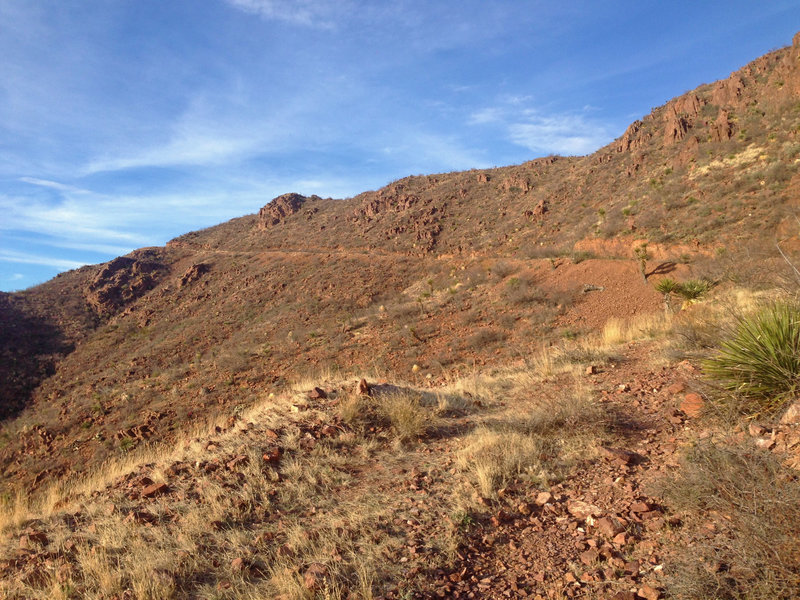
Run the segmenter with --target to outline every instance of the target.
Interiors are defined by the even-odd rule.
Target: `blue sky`
[[[256,211],[270,199],[288,191],[344,198],[407,175],[515,164],[546,154],[586,154],[620,136],[629,122],[695,86],[718,79],[768,51],[789,44],[800,23],[797,0],[704,2],[608,1],[265,0],[0,0],[0,291],[23,289],[78,265],[102,262],[141,246],[160,245],[180,234]]]

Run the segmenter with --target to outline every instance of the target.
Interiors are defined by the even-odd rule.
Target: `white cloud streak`
[[[20,264],[31,264],[45,266],[63,270],[68,269],[74,269],[89,264],[84,262],[37,255],[26,253],[4,250],[0,250],[0,262]],[[18,280],[22,278],[15,275],[13,279]]]
[[[522,122],[508,124],[509,139],[514,143],[528,148],[533,151],[539,151],[567,155],[582,155],[592,152],[610,141],[606,127],[601,124],[590,122],[579,114],[575,115],[565,114],[566,115],[534,116]]]
[[[528,97],[512,97],[502,100],[498,106],[486,107],[472,112],[467,119],[467,124],[473,126],[487,126],[499,128],[510,142],[541,154],[583,155],[594,151],[611,140],[608,126],[602,122],[590,119],[586,115],[591,109],[586,109],[580,112],[562,113],[548,113],[527,105]]]
[[[267,20],[276,20],[302,26],[328,29],[335,27],[337,18],[348,11],[350,3],[343,0],[226,0],[229,4],[236,8],[252,14],[255,14]]]

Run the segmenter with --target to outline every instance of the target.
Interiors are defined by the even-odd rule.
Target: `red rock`
[[[283,222],[290,216],[300,211],[304,203],[308,200],[319,199],[317,196],[306,197],[296,193],[286,193],[275,198],[259,210],[258,218],[260,229],[267,229]]]
[[[635,513],[643,513],[651,511],[651,507],[648,503],[641,501],[637,501],[631,505],[630,510]]]
[[[319,563],[312,563],[304,573],[304,584],[307,590],[313,591],[320,588],[323,581],[327,574],[327,568],[323,565]]]
[[[371,390],[370,386],[365,379],[362,378],[359,382],[357,388],[357,393],[361,395],[365,395],[370,396],[371,394]]]
[[[580,554],[580,559],[583,564],[589,566],[598,561],[600,556],[599,552],[596,549],[592,548]]]
[[[645,586],[640,587],[637,593],[637,596],[645,600],[658,600],[661,596],[660,591],[653,588],[647,585],[643,585]]]
[[[531,504],[530,504],[526,502],[522,502],[518,507],[518,509],[519,513],[525,516],[527,516],[531,514],[533,509],[532,508]]]
[[[762,436],[767,432],[766,428],[759,424],[754,422],[751,422],[748,427],[748,431],[751,437],[758,437]]]
[[[634,560],[625,564],[624,569],[627,574],[633,577],[638,577],[640,570],[640,563],[638,560]]]
[[[667,392],[672,395],[676,395],[681,393],[685,391],[685,384],[679,381],[674,383],[667,387]]]
[[[775,440],[770,438],[757,438],[755,441],[756,446],[760,448],[767,449],[772,449],[775,445]]]
[[[619,533],[612,539],[613,543],[618,545],[621,546],[625,545],[627,541],[627,535],[624,533]]]
[[[133,511],[128,514],[125,520],[127,522],[134,522],[140,524],[154,524],[157,520],[156,516],[146,511]]]
[[[238,455],[226,463],[227,470],[234,470],[241,465],[247,464],[249,458],[245,455]]]
[[[796,424],[800,423],[800,401],[795,401],[785,412],[782,416],[780,420],[781,424]]]
[[[267,463],[275,463],[279,461],[281,456],[281,449],[277,446],[269,449],[262,455],[262,459]]]
[[[578,500],[574,500],[567,503],[567,509],[570,514],[580,519],[585,519],[588,517],[599,517],[602,513],[601,509],[594,505]]]
[[[639,455],[637,453],[621,449],[602,446],[601,451],[607,460],[612,460],[627,464],[634,462]]]
[[[497,527],[511,520],[510,516],[504,511],[500,510],[496,515],[491,518],[491,521],[494,526]]]
[[[597,369],[595,365],[590,365],[586,367],[585,374],[588,375],[592,375],[597,373]]]
[[[231,560],[231,569],[235,572],[242,572],[245,567],[245,563],[244,558],[238,557]]]
[[[142,490],[142,497],[149,498],[161,495],[166,493],[170,490],[167,484],[162,482],[163,483],[154,483],[147,486]]]
[[[550,492],[540,492],[537,496],[535,502],[537,505],[542,506],[547,504],[552,501],[553,497]]]
[[[636,600],[636,595],[634,592],[626,591],[620,591],[610,598],[613,600]]]
[[[640,518],[643,520],[650,520],[658,518],[662,516],[662,513],[658,510],[650,510],[640,514]]]
[[[598,520],[595,525],[598,531],[606,537],[611,538],[624,531],[624,527],[618,519],[609,517],[605,517]]]
[[[704,408],[705,402],[699,394],[693,393],[687,393],[684,397],[680,405],[680,410],[688,416],[688,417],[693,418],[699,417]]]

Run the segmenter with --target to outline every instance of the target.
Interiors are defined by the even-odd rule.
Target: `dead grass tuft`
[[[772,453],[757,449],[748,443],[726,446],[704,443],[693,448],[686,456],[681,470],[675,477],[661,482],[661,492],[671,507],[682,512],[687,524],[684,543],[674,546],[679,549],[679,558],[669,571],[668,588],[674,598],[705,598],[762,600],[795,598],[800,585],[800,482]],[[714,534],[709,535],[708,523],[713,523]]]
[[[496,496],[497,490],[518,479],[531,481],[544,487],[560,480],[578,462],[591,458],[593,449],[607,428],[608,421],[600,405],[594,402],[587,389],[577,382],[573,389],[558,398],[537,398],[524,411],[519,411],[513,421],[487,425],[474,431],[468,435],[458,460],[459,467],[470,474],[481,496],[491,498]],[[514,393],[518,396],[526,394],[529,390],[518,387]]]

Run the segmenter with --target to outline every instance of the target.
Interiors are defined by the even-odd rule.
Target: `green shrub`
[[[680,286],[676,281],[670,278],[664,278],[656,284],[655,288],[658,292],[666,295],[677,291]]]
[[[800,305],[786,302],[777,302],[767,306],[750,316],[738,318],[735,330],[727,341],[723,342],[717,354],[706,360],[704,366],[705,371],[725,389],[738,394],[747,401],[743,408],[748,412],[773,413],[782,407],[786,399],[796,391],[800,382]]]
[[[687,300],[694,300],[699,298],[706,294],[710,288],[710,282],[703,280],[690,280],[676,285],[674,292],[680,296]]]

